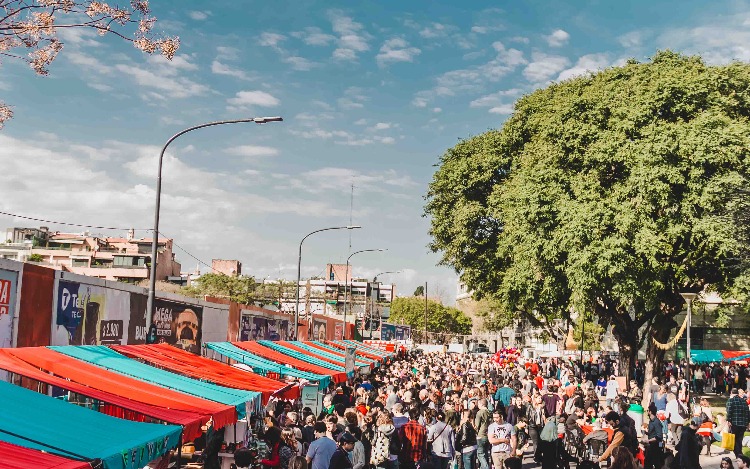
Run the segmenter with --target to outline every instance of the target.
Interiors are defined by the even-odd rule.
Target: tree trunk
[[[620,374],[626,377],[626,389],[629,389],[630,382],[633,378],[633,371],[637,354],[637,340],[635,331],[629,332],[627,330],[618,332],[619,327],[614,327],[613,332],[617,340],[620,354],[619,357],[619,366]]]
[[[650,388],[653,377],[658,376],[663,367],[663,363],[666,351],[659,348],[653,343],[653,338],[662,343],[664,343],[670,340],[670,334],[671,330],[676,324],[673,319],[662,316],[654,322],[651,329],[648,333],[646,354],[647,356],[645,366],[642,406],[646,409],[651,400]]]

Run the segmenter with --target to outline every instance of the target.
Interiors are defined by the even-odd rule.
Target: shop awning
[[[383,362],[386,357],[380,356],[369,352],[361,345],[355,345],[357,355],[374,360],[377,367]],[[343,352],[348,345],[343,344],[336,341],[327,341],[325,344],[330,347],[335,348]]]
[[[318,351],[313,348],[307,348],[292,342],[284,341],[271,342],[269,341],[258,341],[263,345],[269,347],[282,347],[291,353],[299,354],[303,360],[316,360],[328,363],[345,371],[343,360],[341,360],[328,356],[323,352]],[[351,376],[353,376],[353,372],[351,372]]]
[[[279,363],[320,375],[326,375],[331,377],[335,383],[346,381],[346,374],[339,370],[333,365],[326,362],[322,362],[318,364],[298,359],[279,351],[266,347],[255,341],[233,342],[233,344],[237,347],[274,362]]]
[[[319,342],[307,341],[298,341],[292,343],[302,346],[302,347],[317,353],[324,353],[325,355],[338,360],[343,364],[345,364],[345,356],[344,352],[326,345]],[[367,367],[370,369],[376,367],[373,360],[361,357],[357,357],[355,352],[355,366],[359,367]]]
[[[281,345],[281,342],[269,341],[258,341],[265,349],[269,349],[308,363],[323,367],[340,372],[345,372],[343,365],[338,364],[334,364],[332,360],[326,360],[303,349],[299,349],[298,347]],[[351,374],[353,377],[353,371]]]
[[[50,385],[128,410],[151,418],[178,425],[183,426],[183,439],[187,441],[195,439],[202,434],[201,426],[209,420],[209,416],[187,411],[155,406],[147,403],[135,401],[128,397],[110,392],[96,389],[44,372],[12,355],[5,353],[7,349],[0,349],[0,368],[7,371]]]
[[[64,458],[53,454],[45,453],[41,451],[27,448],[4,442],[0,442],[0,451],[2,462],[0,465],[3,469],[27,469],[31,468],[40,469],[92,469],[90,463]]]
[[[237,421],[237,415],[234,407],[186,394],[142,381],[117,373],[112,372],[54,351],[46,347],[25,347],[27,348],[2,349],[4,353],[14,356],[25,362],[61,377],[98,390],[105,391],[127,397],[136,401],[156,406],[193,412],[212,417],[217,429]]]
[[[103,368],[185,393],[235,407],[237,411],[238,419],[244,418],[248,411],[258,410],[262,407],[261,403],[262,397],[260,393],[229,388],[202,381],[197,380],[174,373],[156,368],[128,358],[105,346],[95,346],[74,346],[48,347],[51,349],[83,361],[99,366]]]
[[[721,362],[724,357],[720,350],[691,350],[691,363],[696,364],[701,364],[715,362]]]
[[[316,374],[286,366],[275,362],[237,347],[233,344],[228,342],[216,342],[206,344],[207,348],[235,361],[249,366],[255,369],[262,370],[269,373],[275,373],[281,376],[290,376],[307,380],[311,382],[317,382],[321,389],[326,388],[331,379],[331,375],[326,375]]]
[[[264,405],[272,395],[279,393],[279,397],[291,399],[298,399],[301,391],[295,386],[290,387],[279,381],[237,369],[225,364],[200,356],[191,353],[168,344],[158,344],[156,345],[129,345],[111,346],[114,350],[127,356],[141,359],[153,365],[161,367],[201,380],[207,380],[218,385],[238,389],[261,392],[263,396]]]
[[[178,445],[181,430],[180,426],[136,422],[115,418],[10,384],[0,381],[0,400],[4,403],[0,427],[0,441],[47,452],[68,458],[87,459],[102,459],[105,469],[130,469],[134,467],[142,467]]]
[[[369,345],[363,342],[359,342],[350,340],[346,340],[342,341],[335,341],[344,345],[361,347],[362,348],[370,353],[383,357],[392,357],[396,353],[393,351],[389,351],[379,348],[375,346]]]

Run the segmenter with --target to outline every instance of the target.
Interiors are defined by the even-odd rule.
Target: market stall
[[[296,359],[340,372],[345,372],[344,366],[333,361],[335,360],[325,360],[306,350],[292,345],[286,345],[279,342],[263,341],[256,342],[265,348],[279,352],[285,355]],[[353,377],[353,372],[351,374]]]
[[[345,350],[340,350],[332,346],[327,345],[321,342],[310,341],[308,342],[299,342],[308,346],[328,353],[339,358],[343,362],[345,359]],[[365,357],[358,353],[356,353],[356,347],[352,347],[355,349],[355,355],[356,359],[355,364],[359,367],[366,366],[371,370],[380,365],[377,361],[367,357]]]
[[[31,468],[40,469],[92,469],[91,465],[87,462],[70,459],[36,450],[4,442],[0,442],[0,454],[2,454],[2,467],[5,469],[27,469]]]
[[[212,418],[218,428],[234,423],[238,419],[235,407],[186,394],[110,371],[99,367],[67,356],[45,347],[25,347],[27,348],[0,349],[0,353],[13,356],[44,371],[94,389],[114,393],[139,402],[156,406],[193,412]]]
[[[198,380],[155,368],[126,357],[105,346],[54,346],[48,348],[60,353],[97,366],[184,393],[235,407],[239,419],[244,418],[246,414],[261,408],[261,393],[229,388]]]
[[[228,342],[213,342],[205,344],[207,348],[238,363],[251,367],[255,372],[264,371],[268,373],[277,373],[280,377],[289,376],[318,383],[321,388],[327,387],[327,383],[331,380],[331,375],[319,375],[295,369],[264,358],[242,349]]]
[[[356,348],[356,354],[365,358],[368,358],[372,360],[376,363],[376,366],[380,366],[384,361],[386,357],[369,352],[361,343],[357,343],[357,345],[349,345],[345,344],[335,341],[328,341],[324,344],[331,348],[334,348],[342,352],[348,347],[352,347],[352,346]]]
[[[160,457],[179,444],[181,427],[177,426],[136,422],[115,418],[28,390],[0,380],[0,400],[13,405],[3,405],[3,415],[0,421],[0,441],[68,458],[74,458],[85,461],[100,459],[106,469],[128,469],[139,468]]]
[[[299,387],[292,385],[286,385],[282,382],[253,373],[249,373],[205,357],[199,356],[167,344],[157,344],[155,345],[127,345],[111,346],[114,350],[129,357],[141,359],[154,366],[177,372],[196,379],[209,381],[218,385],[238,389],[261,392],[264,405],[273,396],[290,399],[299,399],[300,392]]]
[[[247,341],[245,342],[236,342],[232,343],[237,347],[277,363],[291,366],[292,367],[320,375],[328,375],[336,383],[341,382],[346,380],[346,374],[337,367],[326,362],[319,364],[312,363],[295,358],[291,356],[264,346],[254,341]]]
[[[288,344],[296,346],[309,352],[313,353],[322,358],[329,359],[337,364],[344,365],[345,361],[344,354],[338,351],[330,351],[312,342],[293,341],[295,342],[282,342],[282,344]],[[357,368],[366,367],[371,370],[374,366],[373,361],[371,360],[364,361],[360,359],[355,359],[355,365]]]

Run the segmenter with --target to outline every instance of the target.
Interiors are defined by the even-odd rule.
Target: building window
[[[333,281],[335,280],[335,275],[333,270],[331,270],[330,275],[330,279],[328,280]]]
[[[72,261],[72,267],[88,267],[89,263],[88,264],[88,259],[79,259],[73,258]]]

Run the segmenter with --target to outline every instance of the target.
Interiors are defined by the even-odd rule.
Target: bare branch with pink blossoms
[[[130,7],[113,6],[105,2],[88,0],[0,0],[0,60],[4,57],[25,61],[37,74],[45,76],[49,74],[49,66],[63,48],[63,42],[58,38],[57,31],[62,28],[83,28],[92,29],[102,36],[111,34],[117,37],[130,42],[138,49],[148,54],[159,53],[171,61],[179,47],[179,37],[163,37],[153,33],[156,18],[150,15],[150,8],[148,0],[130,0]],[[12,109],[0,101],[0,127],[13,116]]]

